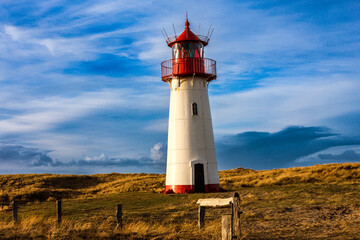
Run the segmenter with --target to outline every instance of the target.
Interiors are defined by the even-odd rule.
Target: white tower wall
[[[208,84],[205,78],[198,76],[188,76],[179,78],[174,76],[170,82],[171,93],[170,100],[168,135],[167,169],[166,178],[166,191],[171,189],[175,192],[187,192],[195,191],[195,164],[203,164],[205,191],[207,192],[220,190],[219,180],[214,141],[210,108],[208,93]],[[193,103],[197,103],[197,115],[193,115]]]

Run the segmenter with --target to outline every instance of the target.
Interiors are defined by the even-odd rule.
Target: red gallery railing
[[[167,60],[161,63],[161,77],[163,81],[168,81],[174,76],[178,76],[199,75],[207,78],[207,81],[215,80],[217,75],[216,70],[216,61],[211,59],[205,58],[181,58],[179,59],[173,59]]]

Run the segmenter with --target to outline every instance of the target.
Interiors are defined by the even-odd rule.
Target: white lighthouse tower
[[[186,19],[185,25],[185,29],[179,36],[167,37],[166,41],[169,47],[172,48],[172,59],[165,61],[161,63],[161,76],[163,81],[169,83],[170,87],[170,102],[168,136],[167,167],[166,174],[166,185],[165,192],[185,193],[198,192],[218,192],[220,188],[217,163],[215,149],[212,124],[208,94],[208,86],[210,82],[216,78],[216,63],[213,59],[204,58],[204,47],[208,44],[209,40],[208,36],[195,35],[189,28],[190,24]]]

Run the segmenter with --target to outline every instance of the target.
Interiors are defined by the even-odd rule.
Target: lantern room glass
[[[186,42],[182,42],[184,43],[175,43],[172,47],[172,51],[173,59],[188,58],[203,58],[204,56],[204,48],[202,44],[200,43]]]

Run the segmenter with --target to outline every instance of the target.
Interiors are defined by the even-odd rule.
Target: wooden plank
[[[204,226],[205,211],[205,207],[203,206],[199,206],[198,217],[198,225],[199,229],[203,228]]]
[[[123,225],[122,227],[123,224],[122,221],[122,204],[117,204],[116,218],[117,220],[117,228],[122,229]]]
[[[223,215],[222,216],[222,240],[232,240],[232,214],[225,214]]]
[[[60,224],[62,219],[62,207],[61,203],[62,205],[62,200],[58,200],[56,201],[57,215],[57,223]]]
[[[233,228],[234,232],[233,233],[235,237],[236,235],[237,239],[240,239],[241,237],[240,219],[241,213],[240,206],[240,197],[238,193],[234,193],[233,209],[232,211],[233,213]]]
[[[219,206],[226,206],[231,204],[232,202],[233,204],[233,197],[229,197],[231,198],[215,198],[199,199],[197,202],[197,204],[200,204],[200,206],[214,206],[212,207]]]

